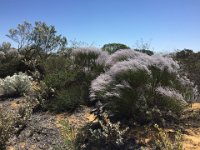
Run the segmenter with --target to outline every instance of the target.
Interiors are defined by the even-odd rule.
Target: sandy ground
[[[182,133],[183,141],[182,140],[183,148],[186,150],[200,150],[200,103],[196,103],[192,104],[191,112],[197,112],[196,115],[197,113],[196,119],[192,119],[193,121],[190,120],[184,124],[183,123],[184,132]],[[89,122],[93,121],[95,118],[95,116],[91,114],[90,113],[91,108],[85,107],[83,106],[80,110],[75,113],[71,114],[64,113],[55,116],[55,122],[56,128],[60,128],[60,121],[65,119],[69,121],[69,123],[77,128],[81,128],[82,127]],[[19,100],[15,100],[13,101],[12,100],[5,102],[1,102],[0,105],[7,103],[10,105],[11,109],[17,109],[20,105]],[[20,143],[19,144],[22,149],[23,149],[24,145],[24,143],[22,142]],[[14,148],[12,147],[8,147],[7,150],[14,150]],[[146,140],[145,144],[147,142]]]
[[[185,131],[186,131],[183,135],[183,146],[185,150],[200,150],[200,116],[197,116],[197,120],[193,122],[189,123],[187,130],[186,128]],[[193,104],[192,105],[192,110],[197,111],[199,111],[200,113],[200,103],[195,103]]]

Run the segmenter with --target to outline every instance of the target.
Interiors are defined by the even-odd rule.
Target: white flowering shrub
[[[105,107],[110,110],[114,113],[126,117],[136,118],[140,118],[142,114],[145,118],[148,116],[152,109],[156,107],[162,111],[171,111],[175,113],[179,114],[187,104],[188,101],[193,101],[195,98],[195,92],[197,93],[196,89],[193,88],[191,82],[180,76],[178,71],[179,67],[178,63],[173,60],[172,58],[159,55],[154,55],[150,56],[142,53],[131,50],[119,50],[113,54],[107,59],[106,64],[107,68],[106,72],[98,76],[91,84],[90,96],[91,100],[99,100],[104,103],[108,103]]]
[[[0,89],[2,89],[2,91],[3,95],[12,96],[20,96],[24,94],[25,93],[29,92],[31,89],[31,77],[26,75],[27,74],[22,73],[18,73],[20,74],[15,74],[12,76],[7,76],[5,79],[1,80],[0,85]]]

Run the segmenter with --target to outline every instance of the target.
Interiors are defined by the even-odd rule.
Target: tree
[[[18,44],[18,50],[19,50],[25,46],[27,46],[31,44],[32,42],[31,37],[32,31],[33,29],[31,24],[25,21],[21,24],[18,24],[17,28],[15,29],[11,29],[9,30],[9,34],[6,36],[8,37]]]
[[[46,23],[42,22],[35,22],[35,26],[31,26],[33,25],[25,21],[21,24],[18,24],[17,28],[15,29],[11,29],[10,28],[9,33],[7,36],[15,42],[18,43],[18,51],[22,50],[27,48],[28,49],[34,45],[34,47],[36,47],[41,48],[44,53],[47,54],[48,54],[53,51],[56,51],[62,48],[67,44],[67,40],[66,37],[62,37],[61,35],[57,35],[57,32],[54,26],[50,25],[49,27]]]
[[[6,52],[7,51],[11,48],[11,43],[7,42],[3,42],[1,46],[0,44],[0,51]]]
[[[124,44],[118,43],[108,43],[110,44],[105,44],[102,48],[103,51],[107,51],[110,55],[111,54],[115,52],[120,49],[131,49],[129,47]]]
[[[151,44],[148,40],[147,42],[142,39],[139,40],[141,41],[137,41],[135,45],[136,45],[136,48],[133,50],[138,51],[144,53],[150,56],[154,54],[155,53],[151,50],[152,48],[151,49]]]
[[[67,41],[66,37],[62,37],[61,35],[56,35],[57,31],[56,31],[54,26],[50,25],[51,26],[46,25],[46,23],[42,22],[35,22],[35,26],[33,31],[32,34],[32,39],[35,44],[36,45],[38,46],[47,54],[53,51],[58,51],[60,49],[64,48],[67,43]]]

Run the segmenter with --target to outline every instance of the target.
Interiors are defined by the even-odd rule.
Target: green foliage
[[[15,29],[11,29],[9,30],[9,34],[7,36],[11,39],[18,44],[18,49],[20,49],[31,44],[31,39],[32,25],[26,21],[24,21],[23,24],[18,24],[17,28]]]
[[[102,149],[102,148],[106,150],[115,149],[126,149],[127,136],[126,135],[128,132],[129,128],[124,126],[124,125],[119,122],[115,122],[111,121],[106,112],[105,112],[97,114],[95,121],[88,124],[78,131],[76,138],[77,144],[77,149],[83,149],[85,150],[90,149],[94,149],[94,148],[98,149]]]
[[[79,106],[80,105],[88,102],[88,98],[89,80],[90,80],[84,72],[78,67],[72,66],[71,62],[66,58],[61,56],[57,56],[55,57],[51,57],[47,60],[45,64],[46,74],[44,78],[44,81],[49,90],[51,87],[54,91],[54,94],[47,101],[47,109],[55,111],[69,111],[73,110]]]
[[[68,121],[66,120],[62,120],[59,122],[61,126],[61,133],[64,140],[64,143],[65,147],[64,149],[59,146],[58,147],[57,149],[59,150],[63,150],[61,149],[65,150],[66,149],[71,150],[76,150],[77,148],[77,144],[76,140],[78,131],[74,126],[70,125]]]
[[[124,44],[116,43],[108,43],[110,44],[105,44],[102,48],[103,51],[107,51],[110,55],[111,54],[115,52],[120,49],[131,49],[129,47]]]
[[[49,110],[60,111],[69,111],[73,110],[82,104],[89,104],[89,91],[90,85],[92,80],[103,71],[103,64],[99,61],[99,57],[102,58],[102,52],[98,50],[90,48],[84,48],[82,49],[75,49],[70,56],[66,55],[52,55],[46,59],[43,63],[45,70],[45,74],[44,81],[47,87],[54,90],[54,94],[49,99],[47,107]]]
[[[154,54],[154,52],[150,50],[146,49],[133,49],[136,51],[144,53],[150,56]]]
[[[15,110],[5,109],[1,107],[0,108],[0,149],[2,150],[6,149],[6,143],[13,134],[17,134],[26,126],[27,122],[30,117],[32,113],[33,103],[33,101],[27,101],[22,105],[21,105],[19,109]]]
[[[64,90],[58,91],[57,90],[55,96],[52,97],[50,101],[47,105],[47,107],[49,110],[59,112],[72,111],[82,104],[85,104],[84,98],[85,98],[85,91],[78,86],[73,86],[69,88]]]
[[[0,51],[2,51],[6,53],[11,47],[11,43],[7,42],[3,42],[1,46],[0,44]]]
[[[49,27],[46,23],[42,22],[35,22],[35,26],[32,32],[31,39],[35,45],[39,46],[44,52],[46,54],[47,54],[53,51],[58,51],[60,49],[64,48],[67,43],[67,39],[66,38],[61,36],[62,35],[56,35],[57,32],[54,26],[50,25]]]
[[[13,74],[18,72],[21,71],[21,60],[13,58],[14,59],[10,59],[12,60],[5,62],[7,61],[5,61],[1,63],[0,61],[0,78],[5,78],[7,76],[12,76]]]
[[[2,150],[6,149],[6,143],[11,136],[14,131],[13,125],[14,121],[14,116],[11,111],[5,110],[4,111],[1,107],[0,109],[0,147]]]
[[[154,126],[158,131],[158,133],[155,141],[155,145],[156,149],[161,150],[183,150],[183,147],[181,142],[182,138],[180,131],[176,131],[174,136],[174,140],[169,137],[168,133],[161,128],[156,124]]]
[[[188,78],[194,82],[198,87],[198,91],[200,91],[200,79],[199,81],[200,75],[200,52],[198,52],[196,53],[191,50],[187,49],[184,49],[184,50],[177,52],[174,57],[177,61],[179,61],[182,71],[182,75],[187,74]]]
[[[10,29],[9,32],[8,37],[18,44],[18,49],[19,51],[27,46],[36,45],[38,48],[39,46],[46,55],[53,51],[55,52],[60,49],[61,49],[65,46],[67,42],[66,38],[61,36],[62,35],[57,35],[57,32],[54,26],[48,26],[46,23],[42,22],[35,22],[35,26],[33,26],[28,22],[24,21],[22,24],[18,24],[18,25],[16,29]]]
[[[114,123],[112,123],[108,117],[108,115],[104,112],[102,115],[102,116],[101,120],[98,120],[100,125],[100,128],[98,129],[93,129],[95,130],[90,129],[91,134],[91,138],[95,138],[92,140],[100,141],[104,141],[105,143],[103,144],[114,145],[115,147],[119,147],[123,145],[124,145],[124,138],[126,133],[128,129],[128,127],[124,129],[121,129],[120,124],[120,122]]]

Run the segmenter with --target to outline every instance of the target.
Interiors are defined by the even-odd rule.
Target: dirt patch
[[[200,150],[200,103],[194,103],[193,102],[192,107],[190,110],[189,115],[192,115],[188,117],[187,124],[186,123],[184,128],[185,130],[183,136],[183,146],[185,150]]]

